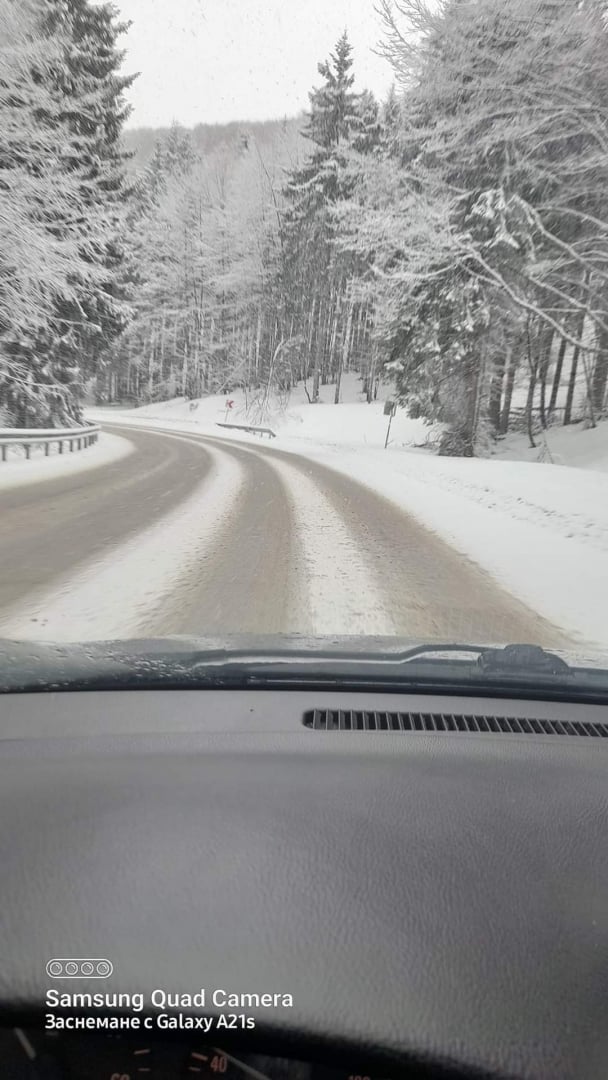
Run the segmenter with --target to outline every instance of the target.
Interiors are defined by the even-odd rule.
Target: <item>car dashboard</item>
[[[129,691],[11,694],[0,697],[0,1075],[18,1080],[167,1080],[204,1075],[255,1080],[395,1080],[412,1077],[466,1077],[499,1080],[605,1080],[608,1075],[608,708],[556,702],[331,691],[251,691]],[[153,1016],[152,1027],[105,1029],[94,1020],[112,1011],[48,1007],[49,991],[96,993],[143,994],[142,1016]],[[50,978],[52,958],[106,958],[113,971],[107,980]],[[293,1005],[274,1008],[226,1008],[212,997],[218,987],[236,994],[288,994]],[[151,999],[156,989],[186,997],[184,1007],[158,1008]],[[219,1025],[225,1014],[254,1018],[251,1027]],[[88,1023],[45,1026],[48,1012]],[[209,995],[202,1010],[186,999],[203,987]],[[180,1019],[172,1029],[158,1022],[163,1013]],[[185,1022],[211,1017],[210,1031]]]
[[[294,1059],[211,1045],[193,1036],[189,1041],[115,1035],[69,1035],[17,1028],[0,1031],[0,1056],[3,1080],[32,1080],[32,1076],[57,1080],[197,1080],[300,1080],[391,1080],[383,1076],[372,1077],[353,1063],[351,1068],[340,1068]]]

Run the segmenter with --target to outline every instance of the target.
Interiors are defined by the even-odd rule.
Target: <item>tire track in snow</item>
[[[316,483],[298,468],[272,455],[265,456],[282,480],[292,509],[301,556],[298,561],[302,578],[299,584],[299,592],[308,610],[307,624],[314,635],[394,635],[394,623],[378,585],[374,568],[363,553],[355,535],[348,527],[330,500]]]
[[[417,640],[478,640],[499,644],[522,640],[550,647],[571,647],[570,637],[502,588],[481,567],[449,545],[420,522],[374,490],[326,466],[286,452],[273,450],[249,452],[264,458],[282,478],[292,506],[300,556],[298,560],[302,606],[307,605],[309,633],[318,634],[397,636]]]
[[[282,481],[265,454],[230,443],[227,447],[221,443],[222,451],[230,454],[246,474],[245,486],[231,496],[235,503],[229,531],[225,530],[205,549],[189,578],[183,578],[161,609],[151,631],[154,635],[181,634],[210,636],[297,634],[311,633],[303,576],[300,572],[301,552],[289,496]]]
[[[377,587],[392,615],[395,633],[401,637],[417,640],[458,640],[502,644],[521,641],[552,647],[571,648],[572,638],[508,592],[474,561],[451,546],[422,521],[367,484],[318,462],[300,460],[303,472],[322,484],[335,513],[357,539],[359,549],[375,569]]]

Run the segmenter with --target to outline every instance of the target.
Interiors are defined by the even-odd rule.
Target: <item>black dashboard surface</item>
[[[46,1014],[47,962],[53,957],[110,957],[115,969],[107,988],[126,993],[224,988],[234,993],[290,993],[293,1008],[253,1010],[257,1027],[245,1037],[250,1052],[291,1052],[294,1058],[339,1052],[389,1077],[425,1061],[471,1074],[544,1080],[604,1080],[608,1075],[608,743],[605,739],[421,733],[314,732],[301,727],[303,711],[313,708],[446,708],[443,700],[345,695],[191,692],[11,695],[0,700],[0,1007],[3,1025],[32,1023]],[[460,701],[451,708],[551,717],[607,718],[599,707]],[[81,980],[77,989],[97,991],[100,984]]]

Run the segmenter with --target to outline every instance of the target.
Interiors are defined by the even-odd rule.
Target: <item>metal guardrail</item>
[[[15,446],[23,448],[26,459],[30,459],[32,446],[44,446],[45,457],[49,455],[51,445],[57,444],[59,453],[63,454],[65,445],[69,446],[69,452],[83,449],[97,442],[100,430],[99,425],[89,425],[85,427],[69,429],[0,429],[0,458],[1,462],[6,462],[8,449]]]
[[[231,424],[218,422],[217,426],[224,428],[241,430],[262,435],[267,434],[270,438],[275,438],[276,434],[271,429],[258,427],[247,425]]]

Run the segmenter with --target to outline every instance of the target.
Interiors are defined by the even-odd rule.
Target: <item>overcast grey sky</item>
[[[128,96],[134,107],[129,126],[165,126],[176,120],[189,127],[200,122],[264,119],[292,115],[308,106],[308,91],[320,82],[316,64],[328,55],[343,30],[347,27],[353,46],[358,89],[366,87],[383,96],[392,81],[390,66],[373,52],[382,31],[373,0],[114,0],[123,17],[134,23],[122,45],[128,49],[125,70],[142,72]]]

